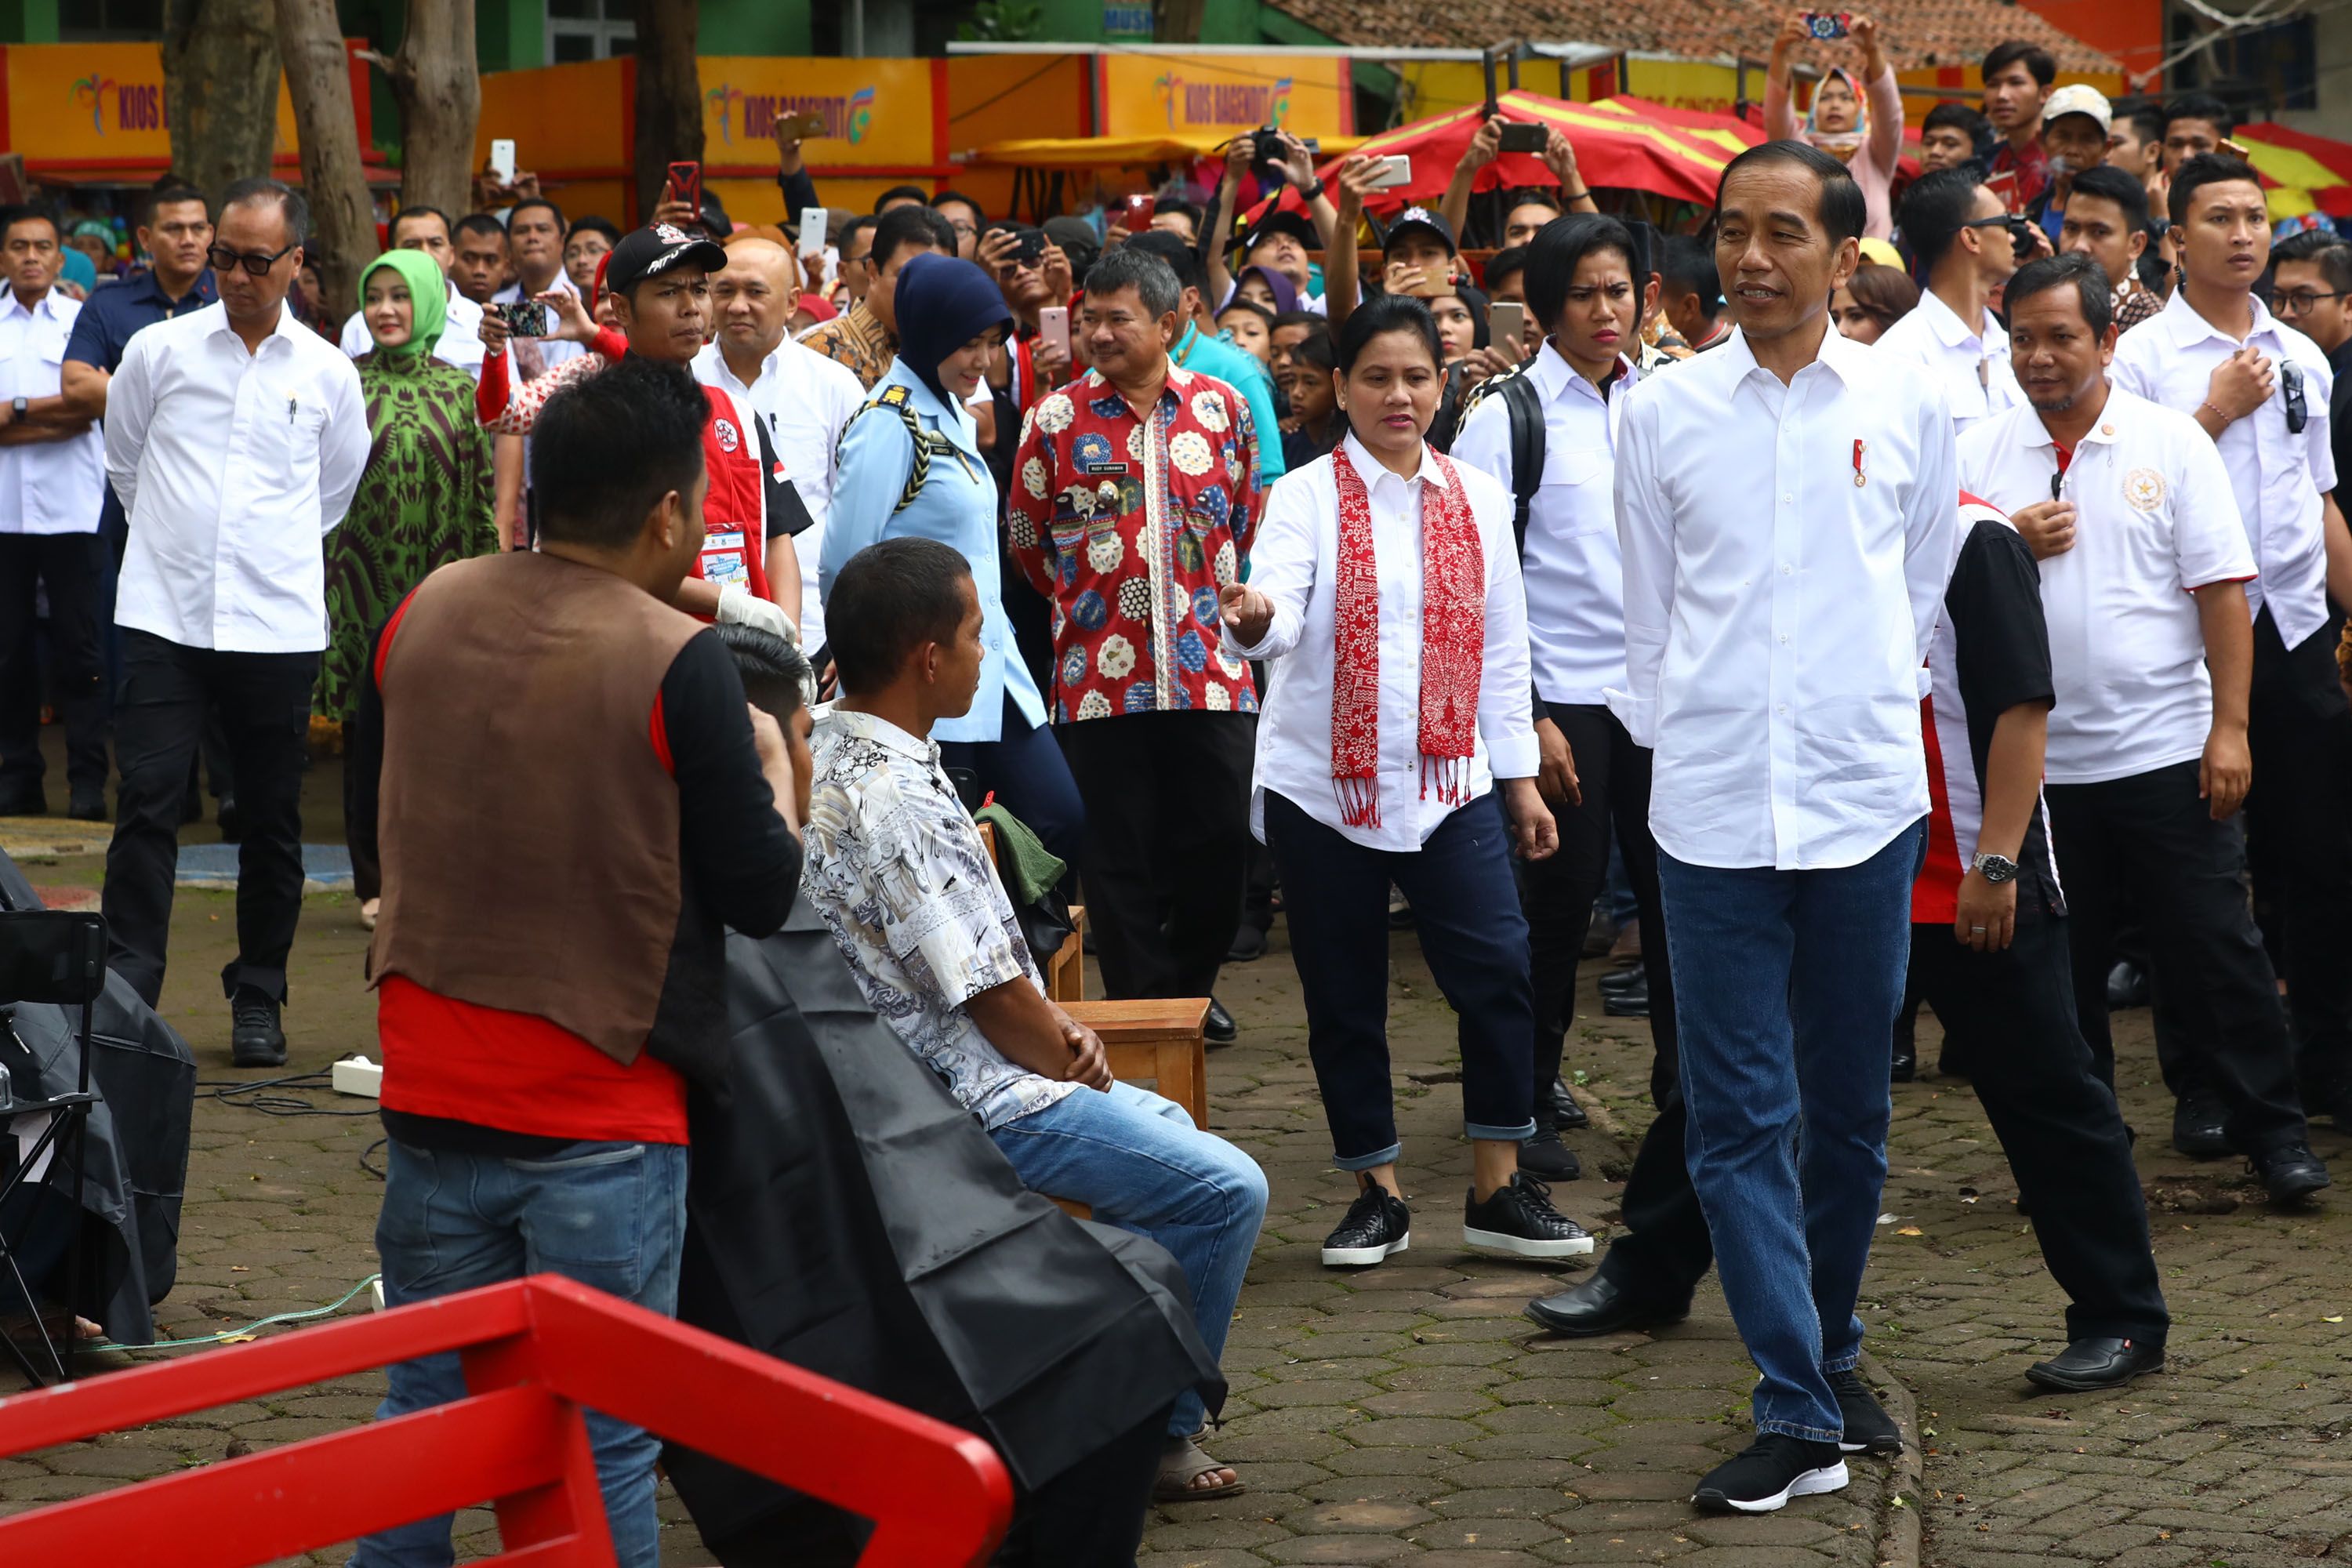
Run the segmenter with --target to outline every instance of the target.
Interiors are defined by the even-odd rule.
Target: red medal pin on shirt
[[[1853,482],[1857,489],[1866,485],[1865,456],[1866,447],[1864,439],[1856,438],[1853,443]]]

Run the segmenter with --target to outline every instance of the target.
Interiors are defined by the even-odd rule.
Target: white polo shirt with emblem
[[[2033,407],[2020,406],[1970,428],[1958,440],[1962,489],[2009,513],[2053,499],[2053,483],[2076,508],[2074,546],[2039,563],[2056,698],[2049,724],[2044,778],[2053,784],[2095,784],[2133,776],[2201,756],[2211,721],[2212,698],[2195,590],[2213,584],[2253,579],[2255,569],[2226,468],[2193,418],[2113,386],[2098,423],[2075,448],[2060,478],[2060,450]]]

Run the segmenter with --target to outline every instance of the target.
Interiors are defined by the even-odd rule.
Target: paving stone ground
[[[1546,1340],[1517,1315],[1527,1297],[1577,1273],[1461,1252],[1460,1200],[1467,1181],[1451,1018],[1407,932],[1394,946],[1392,1031],[1407,1189],[1416,1215],[1413,1250],[1374,1271],[1341,1276],[1320,1268],[1315,1246],[1346,1206],[1306,1059],[1303,1016],[1279,926],[1268,958],[1230,970],[1222,993],[1244,1026],[1242,1044],[1211,1057],[1212,1121],[1267,1168],[1274,1199],[1224,1358],[1234,1394],[1210,1449],[1244,1468],[1247,1496],[1155,1510],[1142,1568],[1255,1568],[1260,1564],[1647,1563],[1674,1559],[1696,1568],[1793,1568],[1919,1561],[1958,1568],[2070,1563],[2264,1565],[2352,1552],[2347,1222],[2340,1201],[2288,1217],[2269,1213],[2233,1163],[2193,1163],[2170,1154],[2143,1012],[2122,1016],[2118,1046],[2175,1325],[2172,1370],[2122,1394],[2055,1399],[2029,1390],[2021,1368],[2059,1345],[2062,1304],[2011,1203],[2015,1190],[1971,1093],[1957,1079],[1900,1085],[1885,1224],[1864,1293],[1870,1350],[1919,1428],[1905,1468],[1858,1460],[1850,1489],[1761,1520],[1703,1520],[1685,1501],[1697,1474],[1746,1444],[1748,1364],[1711,1279],[1684,1326],[1592,1342]],[[371,1235],[381,1186],[360,1164],[379,1131],[371,1118],[275,1118],[209,1098],[199,1103],[177,1288],[158,1311],[163,1334],[195,1335],[334,1300],[374,1268]],[[351,1425],[371,1415],[382,1378],[371,1376],[0,1463],[0,1510],[51,1501]],[[1607,1241],[1631,1140],[1648,1121],[1646,1026],[1602,1019],[1588,976],[1573,1061],[1596,1127],[1573,1138],[1588,1173],[1554,1199]],[[358,974],[364,941],[348,898],[306,900],[288,1019],[298,1071],[369,1045],[371,1010]],[[182,892],[164,1011],[193,1042],[206,1082],[235,1079],[215,974],[234,943],[230,894]],[[45,887],[95,886],[98,861],[72,856],[31,868]],[[672,1500],[665,1563],[711,1562]],[[487,1513],[460,1515],[461,1556],[495,1548]],[[306,792],[322,808],[336,799],[331,776]],[[2347,1140],[2321,1129],[2320,1152],[2340,1157]]]

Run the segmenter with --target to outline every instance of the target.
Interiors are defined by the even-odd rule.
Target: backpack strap
[[[1497,395],[1503,397],[1509,424],[1509,447],[1512,460],[1515,534],[1523,557],[1532,503],[1540,485],[1547,450],[1546,431],[1538,390],[1525,374],[1514,374],[1498,386]]]
[[[895,412],[908,436],[914,450],[908,479],[891,512],[894,516],[907,509],[919,498],[926,484],[933,458],[942,453],[954,454],[953,443],[941,434],[924,429],[910,405],[908,390],[900,384],[884,388],[878,395],[859,407],[843,427],[843,440],[857,418],[880,407]]]

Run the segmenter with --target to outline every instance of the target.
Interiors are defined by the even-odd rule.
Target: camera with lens
[[[1253,167],[1262,185],[1277,186],[1286,183],[1286,142],[1296,142],[1313,159],[1320,154],[1319,139],[1296,137],[1276,126],[1265,126],[1252,132],[1255,157]]]

